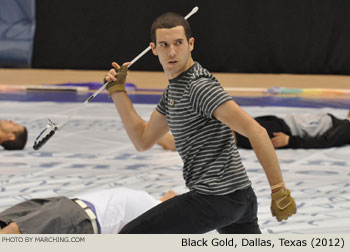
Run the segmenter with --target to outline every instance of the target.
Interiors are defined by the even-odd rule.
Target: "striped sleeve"
[[[210,79],[205,78],[201,78],[194,83],[191,87],[190,94],[190,102],[192,107],[199,113],[208,118],[213,119],[213,114],[216,109],[221,105],[227,101],[232,100],[231,98],[218,82],[214,82]]]
[[[166,96],[167,88],[163,93],[163,94],[156,108],[156,110],[160,113],[164,115],[166,115]]]

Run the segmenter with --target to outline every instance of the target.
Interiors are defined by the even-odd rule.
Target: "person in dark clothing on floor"
[[[305,114],[293,114],[287,115],[284,119],[271,115],[256,117],[255,120],[266,129],[271,139],[272,143],[275,148],[291,148],[295,149],[302,148],[306,149],[317,148],[325,148],[338,147],[350,144],[350,111],[349,111],[346,119],[340,119],[329,113]],[[236,132],[236,138],[237,146],[243,148],[248,149],[252,148],[248,139]]]

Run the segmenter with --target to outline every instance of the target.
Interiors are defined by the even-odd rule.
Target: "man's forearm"
[[[283,182],[283,178],[276,154],[270,139],[266,132],[266,130],[262,128],[261,130],[255,132],[253,135],[249,136],[249,140],[253,149],[254,149],[255,153],[265,172],[269,182],[270,186],[272,186]]]
[[[131,101],[130,100],[126,92],[116,92],[111,94],[111,97],[120,116],[127,133],[130,139],[138,151],[143,151],[142,142],[143,144],[142,138],[142,134],[146,123],[136,112]]]

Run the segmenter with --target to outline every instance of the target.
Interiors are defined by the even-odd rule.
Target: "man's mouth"
[[[174,64],[178,62],[175,60],[171,60],[167,62],[170,64]]]

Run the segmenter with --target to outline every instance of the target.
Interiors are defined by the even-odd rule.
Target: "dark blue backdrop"
[[[35,26],[35,0],[0,0],[0,67],[30,67],[32,62],[32,53],[34,36]]]

